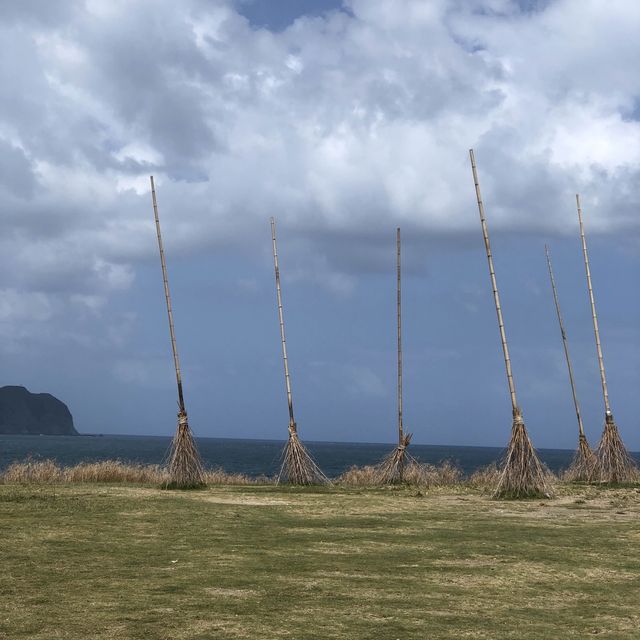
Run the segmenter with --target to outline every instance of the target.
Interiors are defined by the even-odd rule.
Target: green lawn
[[[498,502],[468,491],[443,490],[422,495],[414,489],[292,489],[272,487],[220,487],[185,493],[129,486],[83,485],[37,486],[0,485],[0,638],[17,639],[196,639],[404,639],[477,638],[495,639],[640,638],[640,490],[577,489],[551,501]]]

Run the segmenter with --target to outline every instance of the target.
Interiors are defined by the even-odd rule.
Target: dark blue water
[[[52,459],[63,465],[72,465],[84,461],[97,461],[111,459],[141,463],[157,464],[165,460],[170,441],[169,437],[137,436],[46,436],[0,435],[0,470],[12,462],[29,458],[37,459]],[[207,467],[222,467],[225,471],[243,473],[251,476],[274,475],[277,471],[284,442],[271,440],[250,440],[199,438],[197,444]],[[338,475],[353,465],[377,464],[394,446],[390,444],[312,442],[306,442],[308,448],[326,474],[332,477]],[[449,460],[460,467],[467,474],[480,467],[499,460],[503,453],[503,449],[488,447],[412,445],[410,450],[413,456],[423,462],[434,463]],[[539,449],[539,455],[554,472],[567,467],[573,454],[571,450]]]

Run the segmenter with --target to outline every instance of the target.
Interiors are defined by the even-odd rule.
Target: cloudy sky
[[[26,0],[0,2],[0,382],[53,393],[68,403],[81,432],[171,434],[175,427],[176,395],[149,189],[149,174],[156,177],[188,411],[197,436],[284,438],[287,424],[270,245],[269,216],[276,216],[295,407],[301,435],[308,440],[393,441],[395,425],[395,227],[402,227],[404,259],[405,422],[419,443],[504,445],[510,430],[510,408],[467,151],[476,150],[520,403],[536,446],[573,447],[576,425],[544,257],[544,242],[550,244],[589,438],[600,435],[603,411],[578,235],[574,193],[582,195],[613,410],[628,446],[639,450],[640,308],[636,282],[640,266],[640,38],[640,4],[623,0],[186,0]]]

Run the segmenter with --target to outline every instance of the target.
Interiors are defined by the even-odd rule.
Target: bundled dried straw
[[[594,478],[597,481],[605,483],[628,483],[640,481],[640,474],[637,465],[628,452],[620,436],[618,429],[610,412],[606,416],[605,425],[602,436],[595,453],[596,460]]]
[[[202,462],[196,446],[189,426],[186,412],[182,408],[178,414],[178,427],[171,444],[169,459],[169,481],[165,484],[165,488],[175,488],[184,489],[197,488],[205,486],[205,475]]]
[[[415,471],[414,467],[418,466],[417,461],[408,453],[407,448],[410,443],[412,434],[401,435],[401,443],[378,465],[376,475],[376,484],[383,484],[401,483],[405,481],[407,473],[411,475],[415,475]]]
[[[513,413],[513,421],[512,432],[504,464],[501,470],[498,484],[493,495],[497,498],[510,498],[551,497],[551,491],[547,481],[548,476],[535,451],[529,438],[520,410],[516,407]]]
[[[282,462],[279,474],[277,480],[278,484],[294,484],[299,485],[328,484],[330,481],[320,469],[300,440],[298,436],[295,424],[289,426],[289,437],[282,455]]]
[[[570,466],[563,475],[564,480],[572,482],[591,482],[594,478],[596,471],[596,465],[597,461],[595,456],[588,443],[585,435],[582,432],[579,436],[578,448]]]

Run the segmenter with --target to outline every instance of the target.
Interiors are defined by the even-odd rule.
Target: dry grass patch
[[[85,462],[72,466],[62,466],[51,460],[27,460],[12,463],[4,472],[0,473],[0,483],[11,484],[57,484],[80,483],[109,483],[142,484],[164,486],[169,484],[170,476],[166,467],[159,465],[140,464],[115,460],[95,462]],[[275,484],[275,479],[264,476],[253,477],[243,474],[227,472],[220,468],[204,470],[204,479],[207,485],[262,485]]]
[[[449,461],[445,461],[437,465],[418,462],[412,459],[407,465],[404,471],[403,484],[425,487],[447,487],[461,484],[463,480],[463,473],[459,468]],[[353,466],[335,479],[336,484],[348,487],[373,487],[388,483],[381,475],[379,466],[368,465],[360,467]]]

